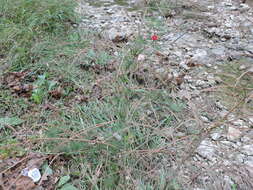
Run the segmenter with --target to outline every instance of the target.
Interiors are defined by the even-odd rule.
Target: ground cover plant
[[[21,160],[25,158],[35,161],[38,155],[43,155],[38,165],[47,169],[42,171],[48,178],[39,184],[47,189],[54,187],[65,189],[103,189],[128,188],[165,188],[170,185],[163,181],[167,174],[162,164],[156,165],[157,161],[168,157],[165,162],[170,162],[166,143],[169,137],[160,132],[166,128],[172,128],[172,124],[177,122],[173,113],[179,112],[186,106],[180,101],[171,97],[168,90],[161,88],[155,89],[157,81],[150,83],[137,77],[136,57],[147,47],[151,45],[151,40],[144,40],[139,37],[120,51],[120,55],[116,58],[105,48],[96,48],[94,43],[106,43],[98,40],[99,35],[85,29],[77,29],[78,18],[74,11],[76,5],[71,1],[51,1],[25,0],[19,1],[1,0],[1,79],[1,160]],[[18,173],[30,162],[26,160],[20,165],[9,168],[1,165],[1,169],[4,173],[2,188],[11,187],[34,186],[24,180]],[[59,173],[54,171],[60,168],[62,162],[66,163]],[[149,174],[155,168],[159,175]],[[49,167],[53,174],[46,174]],[[17,180],[10,180],[15,176]],[[58,183],[55,179],[60,179]]]
[[[146,27],[159,31],[146,37],[139,34],[128,42],[116,44],[109,40],[103,39],[100,34],[79,25],[81,19],[75,11],[76,3],[70,0],[0,0],[0,134],[0,188],[34,189],[38,186],[43,189],[157,189],[183,189],[185,184],[176,171],[192,153],[205,132],[198,123],[198,114],[193,112],[184,99],[174,95],[182,81],[181,75],[173,82],[157,74],[151,69],[146,69],[143,57],[150,63],[153,56],[160,60],[165,59],[157,42],[169,29],[164,25],[165,20],[150,16],[144,20]],[[164,1],[148,1],[146,12],[156,11],[164,18],[168,16],[168,4]],[[42,176],[40,181],[35,183],[24,175],[21,175],[25,168],[38,168]],[[227,84],[223,90],[233,91],[244,98],[249,96],[247,90],[253,88],[247,83],[244,89],[230,88]],[[246,74],[236,79],[238,84],[247,80],[253,80]],[[223,79],[225,84],[231,83],[227,77]],[[186,127],[185,123],[191,123],[191,127]]]

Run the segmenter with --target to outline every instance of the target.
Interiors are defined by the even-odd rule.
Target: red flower
[[[152,35],[151,38],[151,40],[155,41],[158,40],[158,36],[156,35]]]

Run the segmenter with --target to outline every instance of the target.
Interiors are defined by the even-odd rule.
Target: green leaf
[[[48,175],[52,175],[53,174],[53,170],[51,169],[47,163],[45,163],[44,165],[43,163],[42,169],[43,173],[47,175],[48,177]]]
[[[70,180],[70,176],[68,175],[66,176],[64,176],[60,178],[58,185],[58,187],[60,187],[65,184]]]
[[[5,118],[0,118],[0,126],[10,125],[11,126],[15,126],[20,124],[24,122],[24,120],[20,119],[17,117],[3,117]]]
[[[59,189],[62,190],[79,190],[77,188],[69,183],[65,184],[62,188]]]

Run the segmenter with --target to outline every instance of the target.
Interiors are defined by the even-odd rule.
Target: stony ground
[[[61,7],[58,0],[47,2],[22,0],[13,7],[14,0],[7,5],[0,8],[5,13],[0,15],[0,21],[5,22],[1,41],[0,62],[0,189],[48,189],[73,190],[80,189],[155,189],[234,190],[253,190],[253,14],[252,1],[228,0],[95,0],[79,0],[75,12],[81,15],[81,24],[74,14],[72,2],[67,0]],[[42,174],[36,182],[29,174],[35,167]]]
[[[107,0],[94,3],[92,1],[82,2],[78,10],[85,18],[81,27],[89,27],[96,31],[100,32],[102,37],[113,42],[128,41],[138,34],[148,37],[153,34],[157,34],[160,40],[156,42],[159,47],[159,56],[149,56],[151,49],[146,50],[138,59],[147,63],[142,74],[144,78],[150,70],[161,77],[164,83],[173,82],[179,86],[174,95],[183,99],[188,102],[188,106],[194,111],[194,115],[186,116],[189,120],[185,120],[185,126],[190,130],[201,130],[206,131],[200,141],[190,144],[193,148],[182,161],[181,165],[175,165],[176,175],[181,176],[183,182],[193,185],[196,189],[253,189],[252,179],[253,175],[253,115],[250,111],[246,115],[235,113],[228,107],[224,105],[222,100],[213,94],[222,81],[218,74],[223,72],[220,67],[226,63],[239,64],[239,69],[252,77],[253,51],[253,10],[248,4],[244,4],[237,1],[225,0],[215,1],[211,0],[203,1],[196,0],[171,2],[175,7],[168,11],[162,11],[158,14],[154,13],[144,14],[140,1],[128,1],[122,4]],[[156,15],[157,23],[163,23],[159,26],[148,26],[148,17]],[[186,136],[185,131],[176,135]],[[226,122],[220,122],[224,118]]]

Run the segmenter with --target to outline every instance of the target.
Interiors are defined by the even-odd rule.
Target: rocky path
[[[167,81],[178,83],[179,87],[175,95],[187,101],[190,108],[195,109],[195,113],[199,119],[199,127],[208,131],[201,141],[194,145],[193,152],[186,158],[182,160],[183,165],[177,168],[177,175],[181,176],[187,184],[191,184],[196,189],[253,189],[252,179],[253,175],[253,112],[243,116],[239,116],[235,113],[229,113],[229,109],[220,103],[218,99],[208,92],[219,84],[222,80],[215,75],[220,72],[219,66],[225,63],[241,62],[240,69],[252,75],[253,71],[253,9],[247,4],[240,3],[234,0],[209,0],[203,1],[199,0],[181,1],[170,2],[173,8],[161,14],[145,15],[139,1],[123,1],[103,0],[94,2],[88,0],[81,3],[77,11],[84,16],[82,27],[88,27],[102,34],[103,38],[114,42],[132,39],[137,33],[146,36],[156,33],[159,37],[160,54],[167,59],[162,59],[155,57],[148,59],[152,60],[147,67],[151,67],[153,71]],[[146,23],[151,16],[163,24],[158,27],[154,26],[150,29]],[[220,125],[216,122],[226,115],[226,122]],[[192,123],[185,123],[188,128],[194,127]],[[178,82],[180,76],[182,81]],[[211,130],[212,126],[216,130]]]

